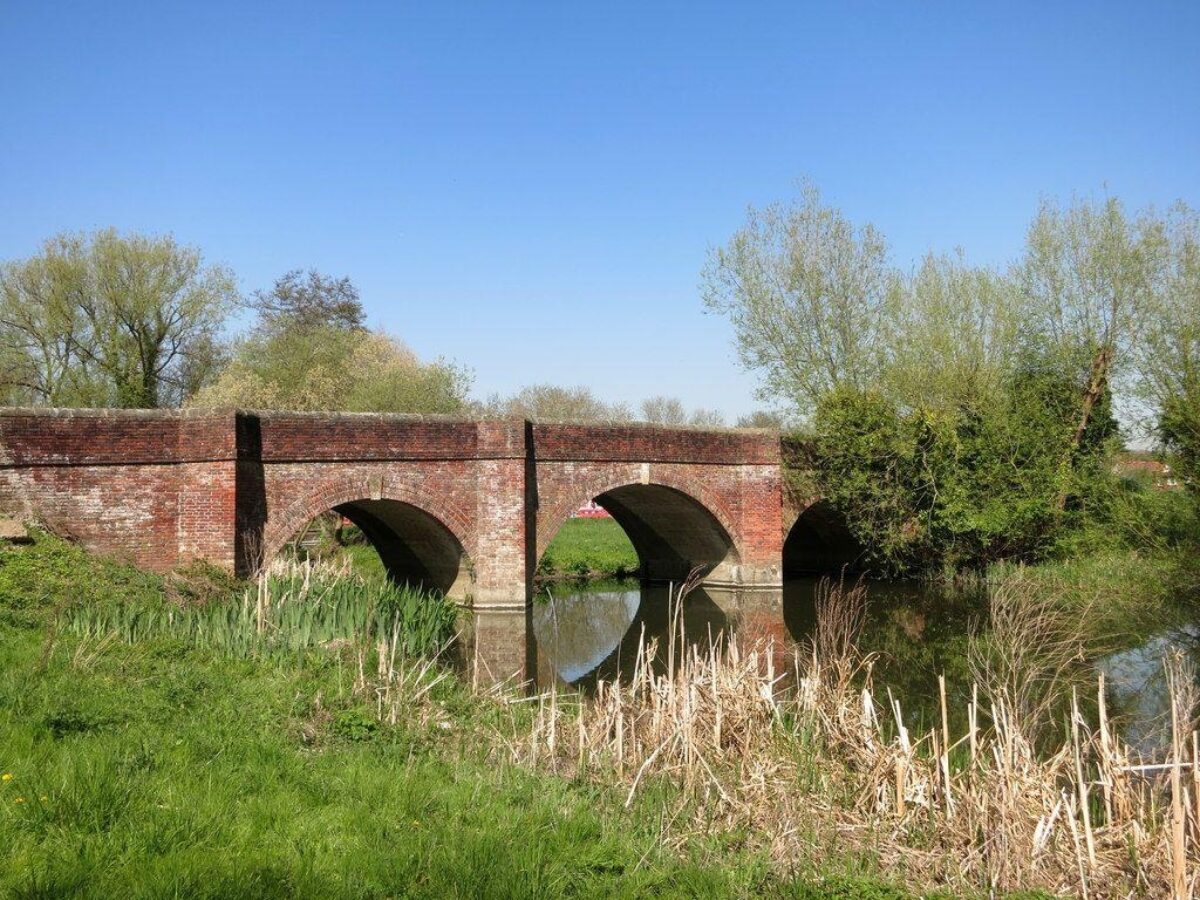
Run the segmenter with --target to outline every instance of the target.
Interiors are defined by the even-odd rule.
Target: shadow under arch
[[[826,574],[837,576],[861,571],[864,549],[851,532],[843,515],[829,501],[821,500],[808,507],[797,519],[789,531],[784,544],[782,564],[785,576]]]
[[[473,594],[472,546],[465,515],[454,507],[402,484],[391,484],[386,490],[378,483],[365,485],[352,480],[325,482],[313,492],[293,502],[282,515],[264,531],[259,565],[269,563],[300,530],[321,513],[332,511],[344,516],[361,530],[380,557],[391,581],[441,593],[454,599],[465,600]]]
[[[417,506],[393,499],[363,499],[336,505],[332,510],[345,517],[361,530],[378,554],[391,581],[439,593],[458,600],[470,596],[473,573],[470,559],[462,545],[452,532],[434,516]]]
[[[729,530],[706,504],[681,489],[656,482],[644,483],[638,482],[609,487],[594,495],[581,497],[570,509],[574,510],[588,500],[593,500],[607,511],[626,533],[637,554],[642,580],[654,582],[683,582],[696,567],[702,570],[706,582],[734,581],[740,556]],[[551,524],[554,534],[546,535],[538,560],[569,515],[569,511],[562,511]]]

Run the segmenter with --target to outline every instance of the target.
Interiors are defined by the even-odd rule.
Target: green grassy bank
[[[566,521],[552,540],[539,564],[538,576],[543,579],[566,578],[620,578],[636,576],[639,568],[639,560],[631,542],[619,524],[611,518],[574,518]]]
[[[304,644],[201,645],[201,629],[143,628],[132,642],[109,637],[139,615],[90,629],[115,602],[142,611],[245,608],[240,587],[202,569],[164,580],[94,557],[41,535],[33,546],[0,548],[0,887],[0,895],[19,897],[282,897],[829,896],[886,898],[906,896],[871,875],[871,861],[823,856],[779,871],[744,833],[715,827],[677,847],[662,844],[663,810],[678,807],[679,793],[666,781],[640,793],[627,810],[623,787],[534,772],[507,761],[500,717],[534,715],[526,706],[483,703],[455,675],[427,679],[428,691],[406,699],[395,725],[380,721],[375,703],[355,689],[354,652],[321,634]],[[216,628],[214,615],[189,613]]]

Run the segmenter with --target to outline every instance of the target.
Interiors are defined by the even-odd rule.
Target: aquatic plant
[[[811,856],[820,845],[864,852],[911,885],[991,892],[1036,889],[1094,896],[1192,896],[1200,881],[1200,743],[1184,675],[1171,678],[1174,714],[1164,759],[1146,760],[1119,739],[1106,712],[1103,677],[1097,686],[1096,716],[1087,718],[1080,697],[1065,678],[1069,718],[1056,746],[1043,750],[1037,734],[1044,729],[1045,676],[1067,662],[1062,632],[1048,630],[1049,656],[978,647],[973,654],[978,680],[972,687],[963,733],[952,731],[944,678],[939,681],[941,720],[924,734],[909,732],[900,702],[872,682],[872,658],[858,651],[854,638],[863,618],[864,591],[827,585],[819,598],[817,630],[811,642],[788,657],[769,641],[685,645],[679,638],[676,665],[654,666],[658,648],[645,644],[629,679],[601,685],[591,698],[552,688],[535,698],[536,714],[526,730],[511,737],[508,752],[519,763],[581,778],[624,781],[628,803],[657,782],[683,786],[662,812],[665,842],[682,846],[696,834],[718,826],[758,842],[781,866]],[[1030,594],[1018,585],[995,601],[1014,619]],[[1026,642],[1039,641],[1037,630],[1021,629]],[[1033,689],[1022,676],[1039,679]]]
[[[307,650],[387,641],[388,652],[403,657],[436,657],[454,637],[457,608],[443,597],[408,586],[357,577],[347,572],[309,562],[278,564],[235,598],[191,605],[168,602],[123,602],[119,599],[73,605],[63,611],[61,625],[66,632],[95,641],[114,635],[123,642],[134,643],[160,638],[174,638],[187,644],[240,657],[291,654]]]

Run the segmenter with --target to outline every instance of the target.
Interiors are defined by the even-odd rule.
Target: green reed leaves
[[[412,657],[437,655],[454,637],[457,611],[454,605],[441,596],[406,586],[342,575],[335,576],[301,565],[265,576],[238,597],[199,605],[183,605],[167,602],[95,602],[68,607],[62,614],[61,627],[69,634],[96,639],[115,634],[128,644],[164,638],[238,657],[285,655],[312,649],[334,649],[348,643],[370,642],[379,637],[398,638],[397,653]]]

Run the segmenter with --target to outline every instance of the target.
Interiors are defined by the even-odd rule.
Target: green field
[[[33,546],[0,549],[0,894],[17,897],[279,897],[826,896],[900,897],[901,893],[797,861],[793,871],[779,872],[739,834],[715,828],[676,847],[660,841],[663,811],[689,804],[668,781],[648,788],[626,810],[624,786],[541,773],[509,762],[503,734],[526,728],[532,707],[483,702],[452,672],[420,694],[442,669],[413,681],[395,725],[380,720],[376,701],[355,688],[354,655],[321,632],[304,641],[202,642],[207,629],[239,629],[240,588],[201,568],[166,580],[89,556],[61,541],[41,536]]]
[[[539,563],[537,574],[538,580],[616,578],[636,577],[640,566],[637,554],[625,533],[612,518],[577,518],[567,520],[551,542]],[[380,578],[386,575],[377,553],[355,529],[347,529],[348,542],[344,547],[328,542],[321,550],[321,555],[335,559],[345,558],[355,573],[370,578]]]
[[[630,577],[637,574],[639,566],[637,554],[625,533],[618,523],[610,518],[575,518],[566,521],[552,540],[539,564],[538,575],[543,578],[561,578]]]

